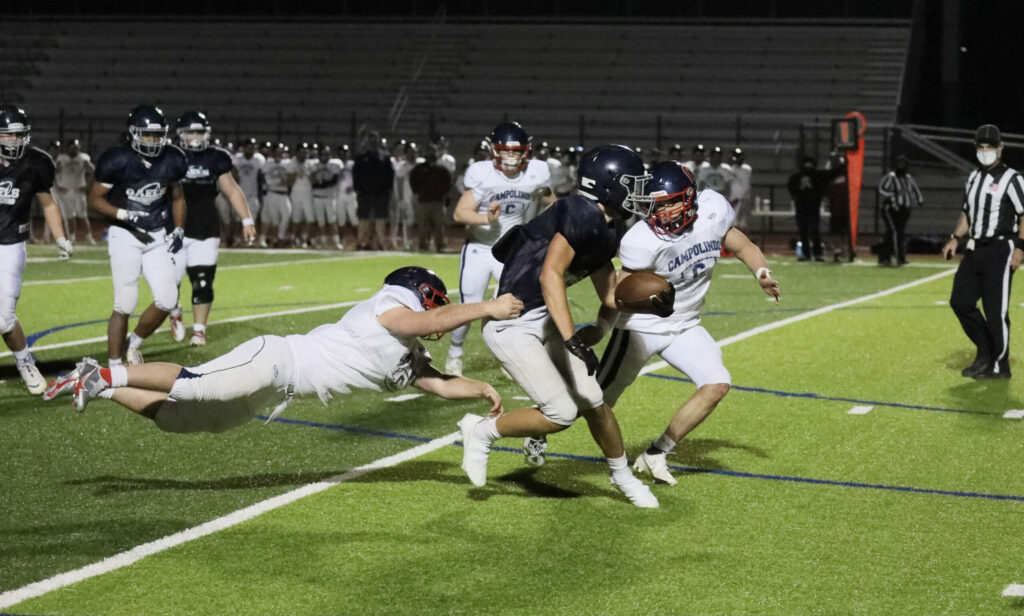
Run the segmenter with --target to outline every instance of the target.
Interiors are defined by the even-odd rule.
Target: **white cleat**
[[[641,508],[659,508],[659,503],[657,499],[651,491],[650,488],[630,473],[623,478],[621,482],[617,481],[613,475],[609,477],[610,483],[620,489],[623,493],[630,501],[634,505]]]
[[[449,375],[458,376],[462,376],[463,365],[461,357],[448,356],[445,365],[445,373]]]
[[[24,360],[16,360],[16,367],[30,394],[35,395],[43,394],[46,388],[46,382],[36,365],[33,357],[30,355]]]
[[[205,346],[207,343],[206,339],[205,332],[201,331],[195,331],[192,336],[189,343],[192,346]]]
[[[458,423],[461,431],[464,450],[462,468],[466,473],[473,485],[480,487],[486,485],[487,466],[490,444],[474,435],[475,427],[485,418],[472,414],[466,414]]]
[[[125,352],[125,358],[129,366],[135,366],[143,364],[144,360],[141,352],[138,347],[128,347]]]
[[[528,437],[524,438],[523,447],[526,464],[539,467],[545,465],[547,445],[546,437],[538,438]]]
[[[98,365],[91,368],[77,381],[73,396],[73,405],[76,410],[80,412],[84,411],[89,401],[98,396],[99,393],[108,388],[108,383],[100,376],[100,368]]]
[[[181,313],[176,315],[172,312],[169,316],[170,330],[172,337],[175,342],[180,342],[184,340],[186,332]]]
[[[60,375],[51,381],[44,392],[42,397],[44,401],[48,401],[60,396],[73,393],[78,380],[84,374],[94,367],[99,367],[98,363],[95,359],[88,357],[84,357],[82,361],[78,362],[73,370],[66,375]]]
[[[670,485],[676,485],[677,481],[669,471],[666,458],[667,453],[650,454],[645,451],[639,455],[634,464],[634,470],[639,474],[646,472],[650,472],[656,483],[664,483]]]

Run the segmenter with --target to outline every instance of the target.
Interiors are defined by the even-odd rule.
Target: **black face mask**
[[[895,170],[896,174],[901,175],[901,176],[906,175],[908,171],[908,167],[904,166],[899,166],[895,168]]]

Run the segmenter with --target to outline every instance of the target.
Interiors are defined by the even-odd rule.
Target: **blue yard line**
[[[835,396],[828,396],[810,392],[788,392],[763,388],[732,385],[731,389],[745,392],[771,394],[780,397],[788,397],[830,401],[837,401],[863,405],[881,406],[906,409],[992,416],[989,412],[967,409],[960,409],[920,405],[916,405],[882,401],[866,400]],[[682,376],[648,373],[643,376],[669,380],[692,383],[691,379]]]
[[[881,484],[755,473],[717,469],[707,469],[669,464],[669,468],[679,472],[708,474],[739,478],[768,480],[862,489],[868,489],[969,498],[1024,502],[1024,496],[934,489]],[[421,442],[430,442],[431,438],[360,427],[283,418],[276,418],[275,422],[361,434]],[[606,458],[569,454],[555,453],[548,451],[546,457],[603,464],[607,463]],[[490,450],[522,455],[522,449],[510,447],[492,446]],[[453,445],[461,447],[462,441],[456,441]],[[260,416],[255,419],[266,421],[266,416]]]

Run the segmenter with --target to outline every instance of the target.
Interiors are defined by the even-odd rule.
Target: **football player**
[[[632,203],[627,207],[647,224],[634,224],[623,238],[618,251],[624,272],[649,271],[665,278],[675,290],[671,313],[666,316],[646,314],[618,314],[603,306],[597,324],[580,333],[587,343],[596,344],[614,321],[614,330],[603,355],[598,376],[606,404],[613,407],[627,386],[634,381],[641,369],[654,354],[659,354],[669,365],[689,375],[698,389],[676,412],[665,431],[635,462],[636,472],[650,472],[657,482],[676,484],[667,467],[666,455],[672,452],[677,443],[706,418],[729,391],[731,378],[723,363],[721,349],[700,323],[700,311],[712,279],[712,272],[724,248],[747,266],[764,293],[778,301],[780,284],[773,279],[766,260],[760,249],[735,227],[733,208],[723,195],[708,188],[697,193],[692,174],[675,161],[664,161],[653,166],[645,192],[652,200]]]
[[[25,111],[13,105],[0,105],[0,333],[7,347],[12,351],[18,371],[30,393],[36,395],[43,393],[46,385],[27,346],[26,337],[15,312],[26,261],[26,241],[29,237],[30,211],[34,197],[39,200],[48,227],[55,238],[59,259],[69,259],[74,249],[66,237],[59,207],[51,194],[55,173],[55,163],[48,153],[31,146],[31,125]]]
[[[510,294],[483,303],[448,305],[445,284],[432,271],[419,267],[403,267],[386,276],[382,290],[350,309],[338,322],[322,325],[303,335],[263,336],[247,341],[224,355],[199,366],[185,368],[171,363],[154,363],[141,366],[104,369],[85,358],[86,369],[75,385],[73,404],[81,412],[94,397],[108,398],[154,421],[160,429],[173,432],[222,431],[238,426],[259,414],[269,414],[271,420],[282,412],[295,395],[316,395],[325,404],[334,395],[344,395],[355,389],[396,391],[410,385],[449,399],[481,398],[490,401],[490,416],[502,413],[501,398],[491,385],[469,379],[441,374],[430,365],[430,357],[418,338],[435,336],[474,319],[488,318],[502,320],[518,316],[524,304]]]
[[[206,345],[206,326],[214,296],[214,282],[222,224],[213,200],[222,193],[241,220],[244,241],[250,246],[255,239],[255,226],[245,195],[232,175],[233,165],[231,154],[227,151],[210,145],[211,126],[204,113],[197,111],[187,111],[177,118],[176,127],[180,147],[186,152],[187,173],[181,183],[186,203],[186,212],[182,250],[175,257],[175,279],[178,289],[186,272],[192,286],[193,333],[189,343],[194,346]],[[180,304],[176,304],[169,316],[171,334],[175,341],[182,341],[186,334]]]
[[[128,117],[129,144],[111,148],[102,154],[96,163],[95,180],[89,198],[90,208],[112,219],[108,235],[108,248],[114,287],[114,308],[109,322],[107,347],[110,366],[120,365],[123,358],[133,365],[143,362],[139,348],[145,339],[157,329],[177,303],[177,289],[172,256],[181,249],[184,238],[185,201],[180,182],[186,176],[187,166],[185,152],[167,141],[168,126],[161,109],[148,105],[135,107]],[[138,281],[140,273],[145,277],[155,300],[142,314],[133,332],[125,340],[129,319],[138,301]],[[170,234],[164,229],[174,227]]]
[[[464,181],[465,189],[455,208],[454,221],[468,225],[468,239],[460,252],[460,301],[471,302],[481,301],[492,277],[497,281],[501,278],[503,264],[491,254],[492,247],[508,230],[532,218],[534,199],[541,200],[546,207],[554,201],[548,164],[541,160],[531,160],[531,137],[518,122],[502,122],[496,126],[486,140],[491,159],[472,163],[465,173]],[[462,374],[463,346],[469,330],[468,325],[454,331],[444,371],[450,374]]]
[[[306,142],[300,142],[296,147],[293,158],[285,163],[286,172],[294,178],[290,188],[291,211],[291,222],[293,226],[293,247],[310,247],[310,236],[315,220],[313,208],[313,187],[311,178],[315,161],[309,158],[311,146]],[[317,239],[313,236],[314,245]]]
[[[286,165],[286,157],[287,147],[279,143],[271,151],[270,157],[266,160],[262,169],[262,174],[265,180],[264,213],[261,223],[264,229],[272,225],[277,225],[277,246],[284,245],[287,235],[288,226],[291,216],[292,205],[289,195],[295,176]]]
[[[343,171],[343,162],[332,157],[332,151],[329,145],[315,146],[316,154],[316,160],[313,166],[312,178],[314,213],[320,236],[320,246],[325,248],[331,245],[328,239],[328,228],[334,233],[330,239],[336,250],[343,250],[338,225],[338,188]]]
[[[233,158],[234,169],[233,174],[242,191],[251,213],[251,217],[255,220],[259,220],[259,246],[266,247],[266,225],[263,218],[260,218],[261,205],[260,194],[260,186],[262,169],[266,159],[261,153],[257,152],[257,141],[253,138],[249,138],[242,143],[242,152]]]
[[[537,406],[518,409],[494,419],[468,414],[459,422],[464,444],[463,468],[475,486],[486,484],[488,454],[493,442],[502,437],[538,437],[567,429],[582,415],[611,468],[611,481],[636,507],[658,508],[657,498],[630,472],[617,419],[608,405],[594,376],[600,361],[574,329],[565,288],[589,276],[602,303],[614,308],[615,269],[612,263],[630,211],[624,204],[641,198],[646,175],[640,158],[626,146],[609,145],[596,148],[583,156],[578,171],[577,195],[561,198],[534,219],[509,231],[493,248],[494,257],[504,264],[498,293],[513,293],[524,301],[524,315],[506,322],[490,321],[483,326],[484,342]]]
[[[390,209],[391,221],[391,247],[396,250],[409,250],[408,227],[415,222],[415,196],[410,186],[409,177],[410,172],[418,163],[424,160],[418,156],[418,149],[416,144],[403,139],[396,146],[391,160],[394,171],[392,201]],[[398,234],[401,228],[402,244],[398,244]]]
[[[71,241],[77,241],[77,226],[80,219],[85,229],[87,241],[91,244],[96,244],[87,213],[87,197],[88,187],[92,180],[93,166],[89,155],[81,151],[79,139],[73,139],[68,142],[66,151],[59,154],[55,159],[56,167],[55,189],[59,205],[68,227]]]

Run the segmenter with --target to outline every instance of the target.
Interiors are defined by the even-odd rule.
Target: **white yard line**
[[[869,413],[873,408],[873,406],[853,406],[848,412],[848,414],[861,415]]]
[[[146,557],[190,541],[236,525],[270,511],[298,500],[324,491],[333,486],[359,477],[376,470],[392,467],[452,444],[462,435],[457,431],[401,452],[352,469],[342,474],[306,485],[286,493],[257,503],[205,523],[139,546],[78,569],[71,571],[0,594],[0,610],[89,578],[130,565]]]
[[[1024,584],[1010,584],[1002,591],[1002,596],[1013,597],[1024,597]]]

